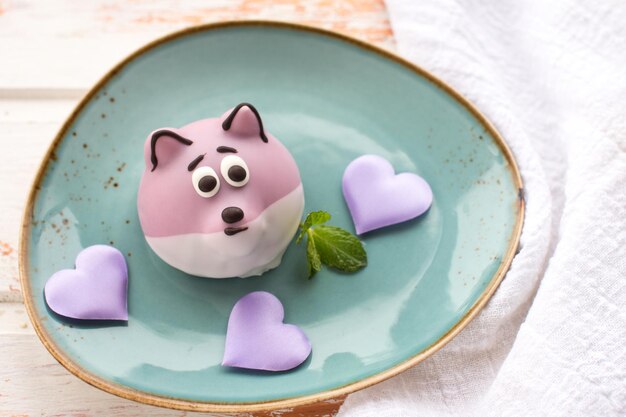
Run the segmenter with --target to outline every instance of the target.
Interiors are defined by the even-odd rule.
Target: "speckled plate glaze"
[[[27,308],[41,341],[64,366],[87,382],[120,396],[160,406],[193,410],[238,412],[291,407],[335,397],[377,383],[421,361],[456,335],[487,301],[508,268],[517,247],[523,216],[521,180],[511,154],[501,137],[479,112],[456,92],[426,72],[385,51],[338,34],[307,27],[269,22],[248,22],[202,26],[174,34],[149,44],[116,67],[90,91],[61,129],[40,169],[26,209],[21,246],[21,276]],[[281,267],[259,278],[216,280],[191,277],[164,264],[146,245],[138,222],[135,200],[143,166],[142,149],[147,133],[160,126],[180,126],[200,118],[215,117],[242,100],[256,104],[269,131],[282,140],[299,163],[306,192],[306,211],[325,209],[333,214],[333,224],[354,230],[341,193],[341,175],[348,162],[367,152],[388,158],[398,171],[414,171],[429,181],[435,194],[432,209],[420,219],[365,235],[370,266],[353,276],[324,270],[312,280],[306,280],[304,247],[290,245]],[[229,311],[240,297],[258,289],[272,292],[284,302],[287,321],[299,325],[312,341],[313,355],[296,371],[274,374],[229,369],[220,366]],[[43,287],[48,277],[58,270],[72,266],[75,256],[84,246],[108,242],[126,254],[129,267],[129,324],[68,322],[51,313],[44,304]]]

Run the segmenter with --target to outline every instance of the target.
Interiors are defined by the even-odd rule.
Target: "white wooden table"
[[[47,147],[64,120],[81,97],[108,69],[141,45],[163,34],[195,24],[234,19],[272,19],[305,23],[337,30],[388,48],[393,48],[393,39],[382,0],[246,0],[176,1],[126,0],[68,1],[0,0],[0,416],[126,416],[184,416],[188,413],[150,407],[112,396],[88,385],[70,374],[52,358],[35,335],[23,306],[18,277],[17,250],[22,211],[31,182]]]

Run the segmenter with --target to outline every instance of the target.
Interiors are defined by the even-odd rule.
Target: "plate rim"
[[[86,93],[63,123],[46,152],[31,185],[23,214],[20,232],[18,264],[21,288],[27,313],[38,337],[55,359],[71,373],[94,387],[123,398],[150,405],[179,410],[220,413],[245,413],[287,409],[335,399],[384,381],[416,365],[439,350],[460,332],[482,309],[494,293],[508,270],[517,251],[524,220],[525,205],[523,181],[513,154],[505,140],[492,123],[467,99],[445,82],[419,66],[390,51],[342,33],[305,24],[270,20],[231,20],[193,26],[167,34],[144,45],[126,57],[109,70]],[[165,43],[196,33],[222,29],[232,27],[240,28],[251,27],[266,27],[292,30],[320,35],[351,44],[386,59],[393,61],[427,80],[441,89],[471,113],[493,138],[507,161],[514,185],[518,188],[517,215],[505,254],[497,270],[479,297],[465,314],[440,338],[421,352],[386,370],[343,386],[312,394],[268,401],[240,403],[195,401],[153,394],[109,381],[82,368],[57,347],[40,322],[35,310],[30,283],[28,267],[29,252],[28,247],[30,239],[34,204],[47,168],[68,129],[95,94],[127,65],[147,52]]]

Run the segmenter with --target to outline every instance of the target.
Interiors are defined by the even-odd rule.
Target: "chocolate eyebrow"
[[[188,166],[188,171],[193,171],[204,158],[206,154],[201,154],[192,161]]]
[[[216,150],[219,153],[237,153],[238,151],[234,148],[227,146],[218,146]]]

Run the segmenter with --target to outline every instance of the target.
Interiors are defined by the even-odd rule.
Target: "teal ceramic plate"
[[[339,396],[381,381],[419,362],[454,336],[486,302],[505,273],[517,247],[523,214],[521,180],[511,154],[500,136],[477,110],[445,84],[394,55],[341,35],[307,27],[267,22],[246,22],[204,26],[176,33],[150,44],[117,66],[89,92],[58,134],[35,182],[25,216],[21,252],[21,275],[27,307],[41,340],[61,363],[84,380],[117,395],[152,404],[175,408],[210,411],[247,411],[294,406]],[[143,143],[149,131],[162,126],[181,126],[199,118],[214,117],[243,100],[256,104],[267,128],[291,150],[302,172],[307,211],[323,209],[333,213],[333,224],[354,230],[340,188],[343,170],[351,160],[367,152],[388,158],[398,171],[416,172],[428,180],[434,192],[434,205],[421,219],[369,234],[364,238],[370,266],[352,276],[324,270],[312,280],[306,280],[304,248],[292,243],[280,267],[258,278],[216,280],[190,277],[164,264],[146,245],[138,221],[135,201],[143,163]],[[271,291],[284,302],[287,321],[301,326],[313,344],[313,355],[293,372],[271,374],[228,369],[220,366],[229,311],[240,297],[254,290]],[[129,320],[127,325],[69,323],[49,313],[44,302],[43,287],[48,277],[58,270],[70,267],[82,247],[109,242],[126,254],[129,267]]]

